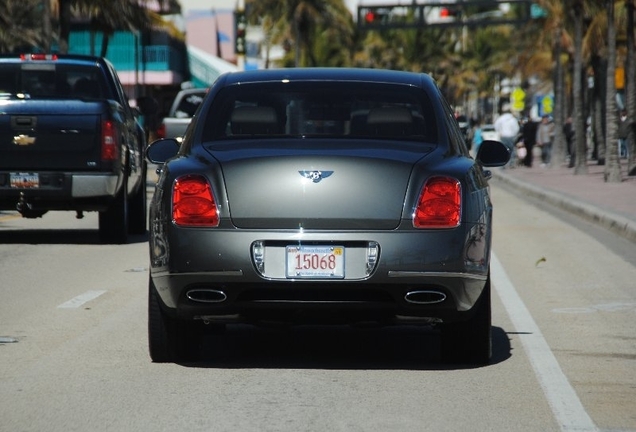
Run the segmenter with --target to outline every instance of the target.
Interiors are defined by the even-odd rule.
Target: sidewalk
[[[594,161],[588,161],[588,174],[574,175],[574,168],[569,168],[565,165],[542,168],[538,164],[532,168],[522,167],[504,169],[498,168],[493,169],[493,184],[501,184],[512,188],[524,194],[538,198],[552,205],[575,214],[614,232],[636,243],[636,176],[627,176],[626,159],[620,159],[624,180],[620,183],[605,183],[604,178],[604,166],[600,166]]]

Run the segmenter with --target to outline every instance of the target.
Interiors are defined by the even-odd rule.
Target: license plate
[[[344,278],[344,260],[345,248],[341,246],[287,246],[286,251],[287,262],[286,271],[287,278],[323,278],[332,279]]]
[[[38,173],[10,173],[10,184],[11,188],[30,189],[39,188],[39,177]]]

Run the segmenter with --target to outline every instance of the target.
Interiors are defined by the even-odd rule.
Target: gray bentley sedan
[[[498,141],[485,141],[474,160],[470,155],[452,111],[432,78],[425,74],[383,70],[335,68],[300,68],[230,73],[220,76],[209,90],[180,144],[170,139],[156,141],[146,150],[149,161],[159,165],[160,174],[150,207],[149,350],[154,362],[193,361],[200,357],[202,339],[207,329],[221,330],[233,323],[299,325],[376,323],[380,325],[428,325],[441,331],[441,351],[444,361],[477,364],[487,364],[491,356],[491,292],[489,274],[492,228],[492,205],[489,194],[487,167],[502,166],[509,160],[508,150]]]

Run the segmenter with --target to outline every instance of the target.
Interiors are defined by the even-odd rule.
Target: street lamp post
[[[242,71],[245,70],[246,29],[247,25],[245,14],[245,0],[237,0],[237,4],[235,16],[235,51],[237,58],[237,68]]]

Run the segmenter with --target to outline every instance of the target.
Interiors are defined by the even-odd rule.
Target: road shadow
[[[0,244],[30,244],[34,245],[43,244],[64,244],[77,245],[102,244],[99,237],[98,229],[23,229],[19,230],[15,229],[0,229]],[[142,235],[129,235],[127,244],[144,243],[148,241],[148,234]]]
[[[370,328],[357,328],[346,326],[305,326],[286,329],[266,329],[248,326],[228,326],[227,330],[220,334],[206,335],[202,349],[202,361],[195,363],[182,364],[187,367],[206,368],[320,369],[383,370],[439,370],[472,369],[480,366],[464,364],[447,364],[442,362],[440,356],[440,332],[430,327],[413,326]],[[505,331],[498,327],[493,327],[493,355],[490,366],[504,361],[511,357],[510,341]]]

